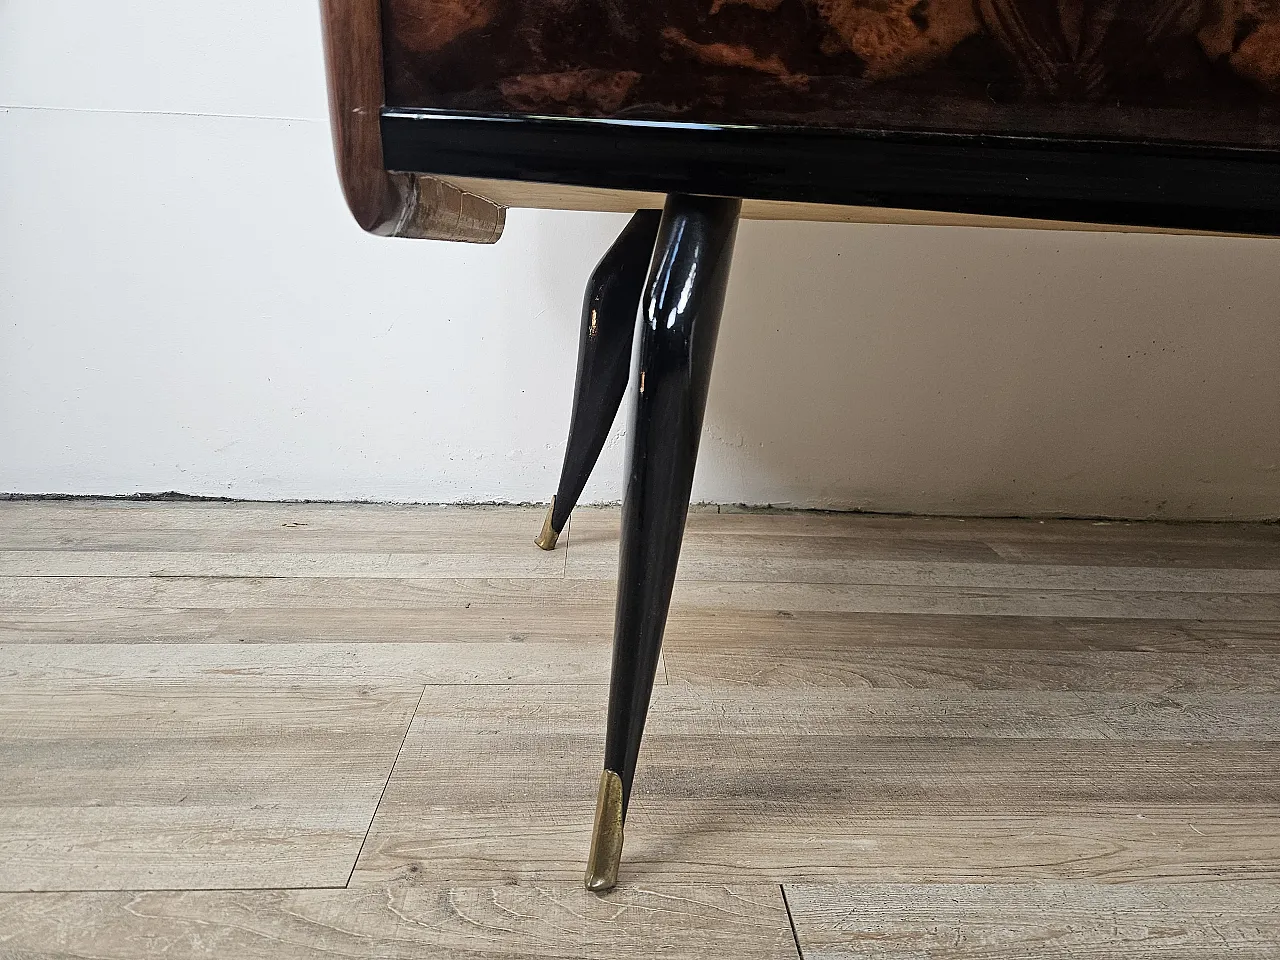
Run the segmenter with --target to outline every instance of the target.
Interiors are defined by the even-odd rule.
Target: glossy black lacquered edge
[[[1280,235],[1280,151],[1175,144],[1028,137],[706,125],[642,121],[488,115],[389,108],[382,115],[383,150],[389,170],[664,193],[683,193],[1218,232]]]

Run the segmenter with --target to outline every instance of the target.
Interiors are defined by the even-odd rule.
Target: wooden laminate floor
[[[693,512],[627,830],[621,886],[603,899],[580,888],[601,758],[619,513],[582,509],[554,554],[533,547],[541,509],[7,501],[0,504],[0,960],[187,958],[736,958],[1280,958],[1280,528]]]

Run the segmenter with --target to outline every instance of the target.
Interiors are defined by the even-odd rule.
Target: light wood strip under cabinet
[[[880,207],[813,203],[779,200],[746,200],[741,213],[744,219],[993,228],[1096,232],[1136,232],[1179,235],[1205,235],[1204,231],[1094,224],[1079,222]],[[486,178],[450,176],[446,180],[452,185],[508,207],[629,213],[639,209],[659,209],[663,206],[664,194],[563,184],[497,180]]]

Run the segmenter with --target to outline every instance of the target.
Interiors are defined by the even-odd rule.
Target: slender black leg
[[[624,824],[681,547],[713,360],[741,204],[740,200],[673,195],[667,199],[640,311],[636,365],[632,379],[639,389],[630,439],[628,476],[624,501],[612,671],[604,764],[586,878],[587,889],[605,891],[615,886],[621,854]]]
[[[607,439],[628,382],[637,308],[662,214],[656,210],[638,211],[594,270],[587,284],[580,337],[576,385],[568,442],[559,484],[536,544],[546,550],[552,550],[576,503]]]

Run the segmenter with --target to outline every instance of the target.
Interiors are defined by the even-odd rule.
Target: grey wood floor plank
[[[406,699],[419,700],[423,690],[419,684],[370,683],[335,678],[281,680],[239,671],[163,683],[147,679],[105,681],[93,679],[50,682],[21,681],[0,683],[0,739],[11,747],[23,742],[42,745],[51,752],[106,748],[112,739],[149,745],[172,739],[193,746],[204,740],[225,744],[259,738],[269,742],[301,737],[316,742],[327,730],[344,737],[369,735],[369,728],[400,725],[401,735],[407,730]],[[164,783],[148,784],[148,789],[162,789]],[[211,762],[222,762],[211,754]]]
[[[808,643],[742,642],[734,646],[702,643],[700,639],[674,639],[664,650],[668,672],[673,681],[703,684],[749,684],[759,687],[841,686],[883,688],[940,688],[960,690],[1078,690],[1147,692],[1280,692],[1280,660],[1272,653],[1243,653],[1232,650],[1191,653],[1157,651],[969,649],[896,646],[892,647],[812,645]]]
[[[616,595],[612,584],[536,578],[410,579],[316,578],[253,578],[157,577],[146,578],[0,577],[0,607],[6,614],[29,607],[58,607],[75,612],[118,607],[205,608],[250,608],[284,610],[299,607],[318,609],[435,609],[462,610],[474,607],[526,607],[530,619],[549,613],[554,606],[579,600],[608,601]]]
[[[498,514],[484,524],[473,524],[467,518],[447,513],[451,522],[411,523],[398,530],[379,523],[366,527],[338,527],[324,523],[285,523],[246,525],[228,528],[147,526],[143,524],[104,528],[63,525],[2,530],[1,552],[22,552],[132,554],[163,553],[186,554],[289,555],[325,554],[332,555],[449,553],[460,556],[487,555],[503,559],[526,554],[533,541],[526,535],[529,523],[540,529],[542,512],[512,508],[512,513]],[[994,551],[986,547],[988,559],[1000,559]]]
[[[812,536],[820,539],[877,537],[989,543],[1002,542],[1089,544],[1110,544],[1122,549],[1130,544],[1168,544],[1215,543],[1280,545],[1280,524],[1249,522],[1166,522],[909,516],[840,512],[745,509],[695,505],[688,516],[687,531],[691,537],[712,536],[719,538],[765,538],[775,536]],[[579,542],[592,542],[615,535],[621,515],[617,507],[578,507],[573,517]]]
[[[1013,709],[1003,720],[991,719],[994,737],[965,739],[935,734],[949,707],[940,703],[895,727],[890,719],[874,737],[860,719],[876,713],[876,703],[816,706],[811,730],[784,716],[796,703],[748,690],[714,695],[675,686],[657,691],[628,822],[627,871],[633,882],[774,880],[836,876],[888,879],[1191,879],[1211,871],[1220,876],[1280,876],[1280,758],[1273,740],[1231,742],[1212,739],[1225,729],[1209,716],[1205,727],[1183,726],[1206,739],[1155,741],[1142,739],[1144,709],[1134,700],[1131,720],[1116,700],[1109,706],[1110,723],[1080,724],[1095,740],[1019,738],[1015,732],[1063,734],[1071,708],[1063,701]],[[353,877],[355,883],[444,878],[571,879],[582,870],[599,768],[600,730],[604,693],[567,698],[558,708],[547,697],[526,708],[498,687],[484,700],[433,687],[423,699]],[[1270,700],[1255,702],[1260,724],[1251,728],[1269,737]],[[959,712],[971,733],[985,707],[973,702]],[[1000,716],[1000,702],[992,697],[985,705]]]
[[[109,960],[313,960],[318,957],[375,957],[381,960],[512,960],[531,957],[614,960],[705,960],[722,957],[737,960],[795,960],[796,951],[778,885],[630,885],[602,898],[586,892],[579,882],[527,884],[390,885],[353,890],[317,891],[0,895],[0,955],[9,960],[66,960],[69,956]]]
[[[1120,545],[1109,543],[991,539],[987,545],[1003,560],[1010,563],[1064,565],[1157,567],[1172,568],[1280,569],[1280,536],[1274,541],[1258,540],[1199,538],[1188,536],[1186,540],[1133,542]]]
[[[406,577],[563,577],[565,550],[552,554],[536,549],[531,542],[542,521],[541,508],[470,508],[351,506],[292,504],[100,504],[80,502],[68,504],[0,504],[0,576]]]
[[[465,577],[524,578],[538,577],[563,578],[566,552],[557,554],[540,550],[531,544],[518,551],[453,552],[443,547],[429,552],[256,552],[8,550],[0,551],[0,577],[184,577],[410,579],[448,579]]]
[[[81,684],[9,677],[0,692],[0,890],[333,886],[345,883],[375,809],[422,687],[268,681],[233,676],[172,682]]]
[[[514,551],[525,548],[528,528],[540,525],[543,508],[251,503],[132,503],[117,501],[30,502],[0,501],[0,549],[231,551],[242,552],[422,552],[427,543],[457,552]],[[814,512],[726,513],[696,507],[691,511],[687,534],[689,544],[728,542],[765,545],[774,538],[812,537],[815,549],[854,559],[1004,560],[1014,562],[1146,566],[1239,566],[1243,560],[1259,568],[1274,568],[1280,561],[1280,526],[1266,524],[1045,521],[902,517]],[[617,535],[618,509],[579,508],[574,517],[582,546],[590,547]]]
[[[373,642],[429,643],[438,642],[552,642],[597,643],[612,637],[613,601],[602,597],[583,604],[566,598],[566,602],[540,614],[525,603],[486,603],[465,601],[436,607],[177,607],[109,606],[85,607],[13,607],[0,609],[0,643],[214,643]],[[1219,630],[1232,639],[1256,635],[1261,631],[1255,624],[1222,625]]]
[[[627,884],[645,885],[658,882],[805,882],[835,879],[917,882],[1022,882],[1042,880],[1083,880],[1121,883],[1162,881],[1195,884],[1247,878],[1280,880],[1275,853],[1280,841],[1280,826],[1273,806],[1250,808],[1233,804],[1161,809],[1151,805],[1146,813],[1096,808],[1075,812],[1021,814],[1014,809],[938,813],[940,803],[895,817],[873,810],[858,830],[812,813],[795,818],[779,815],[750,822],[735,811],[713,806],[691,816],[689,807],[642,812],[638,802],[634,822],[629,812],[624,873]],[[539,821],[511,830],[511,814],[433,812],[411,825],[405,821],[371,835],[352,879],[353,886],[394,880],[432,882],[448,879],[581,881],[587,853],[596,777],[583,776],[579,805],[589,808],[584,816],[566,807],[543,808]]]
[[[1169,593],[1152,591],[1056,590],[866,585],[859,584],[715,582],[677,580],[673,601],[677,609],[717,609],[965,615],[1155,619],[1280,620],[1280,594],[1193,593]]]
[[[569,599],[544,612],[533,614],[527,604],[462,604],[452,607],[387,608],[137,607],[27,607],[0,609],[0,643],[91,643],[460,642],[576,642],[594,644],[612,637],[614,605],[611,597]],[[1106,650],[1177,653],[1220,652],[1280,654],[1280,622],[1153,619],[1033,617],[715,609],[675,609],[669,616],[665,644],[692,653],[746,653],[756,649],[795,650],[812,659],[854,648],[932,647],[980,650]]]
[[[941,739],[1198,743],[1223,742],[1280,742],[1280,694],[1144,694],[1139,692],[1015,691],[955,691],[936,689],[877,689],[838,687],[770,688],[763,692],[744,685],[711,686],[676,683],[655,688],[645,731],[655,736],[834,737]],[[442,741],[456,737],[494,736],[533,739],[551,732],[571,738],[599,737],[604,692],[593,687],[558,687],[554,696],[538,695],[535,708],[528,697],[539,692],[503,687],[427,689],[414,720],[414,735]]]
[[[1001,616],[823,611],[707,609],[674,609],[668,621],[665,643],[695,651],[721,650],[727,655],[772,643],[776,650],[823,650],[833,655],[855,647],[891,648],[902,647],[994,651],[1004,650],[1174,652],[1280,653],[1280,622],[1252,621],[1031,616]]]
[[[826,540],[816,537],[773,537],[756,541],[709,537],[688,539],[681,550],[679,577],[686,581],[835,584],[961,588],[969,589],[1138,591],[1164,593],[1250,593],[1273,594],[1280,592],[1280,546],[1275,549],[1269,568],[1148,566],[952,561],[942,551],[921,559],[864,559],[842,539]],[[579,580],[616,579],[618,539],[585,542],[580,535],[567,555],[566,576]],[[5,570],[4,559],[0,554],[0,570]],[[9,567],[19,573],[20,562]]]
[[[909,526],[899,524],[897,529],[880,529],[866,524],[863,517],[849,520],[833,514],[834,522],[816,528],[807,514],[711,516],[690,512],[682,554],[683,565],[693,558],[704,568],[718,558],[729,561],[743,554],[762,561],[772,556],[793,561],[807,559],[867,562],[918,561],[945,562],[1012,563],[976,535],[957,536],[953,531],[939,530],[936,521],[924,520]],[[586,509],[574,513],[573,545],[580,548],[581,559],[594,567],[616,558],[621,520],[619,511],[610,509]]]
[[[734,645],[709,644],[681,636],[668,643],[659,677],[707,685],[744,684],[775,687],[835,686],[901,689],[1130,691],[1152,693],[1199,692],[1280,692],[1280,659],[1269,653],[1078,650],[957,649],[929,647],[786,645],[768,638]],[[11,644],[0,664],[0,678],[103,679],[151,678],[162,683],[223,673],[279,678],[392,680],[426,683],[508,684],[607,683],[611,652],[609,635],[601,633],[579,639],[555,640],[506,639],[485,641],[230,643]],[[777,649],[788,649],[788,657],[778,658]]]
[[[904,646],[967,650],[1115,650],[1138,653],[1196,653],[1231,650],[1237,653],[1280,653],[1280,621],[1159,620],[1150,618],[976,616],[972,614],[920,613],[870,613],[781,609],[751,611],[687,608],[673,611],[667,622],[666,644],[679,644],[693,650],[748,650],[769,642],[788,652],[794,648],[825,649],[834,654],[860,645],[880,649]]]
[[[286,683],[331,681],[346,684],[505,684],[608,683],[611,646],[606,638],[597,638],[594,643],[545,641],[350,643],[211,643],[19,644],[7,645],[0,662],[0,685],[9,685],[19,697],[24,685],[50,681],[150,682],[160,686],[198,683],[212,678],[231,677]]]
[[[603,580],[527,579],[424,579],[128,577],[124,578],[0,577],[0,613],[7,617],[24,608],[62,607],[73,612],[107,607],[220,608],[445,608],[528,604],[530,619],[551,617],[560,604],[612,602],[616,585]],[[1078,590],[1039,590],[806,583],[756,583],[677,580],[673,600],[674,611],[711,610],[784,611],[1148,619],[1197,619],[1280,622],[1280,594]]]
[[[195,542],[195,549],[206,549],[220,537],[246,537],[257,543],[275,539],[289,543],[344,536],[421,537],[459,543],[508,542],[517,531],[525,531],[530,523],[540,528],[546,506],[485,506],[262,502],[134,502],[115,500],[0,501],[0,538],[31,538],[23,541],[49,547],[93,542],[96,537],[145,539],[175,533],[185,540],[203,535],[211,539]]]
[[[1236,804],[1263,809],[1280,794],[1280,769],[1275,742],[1188,742],[1024,740],[1006,737],[983,740],[950,737],[886,738],[832,735],[746,736],[658,733],[646,754],[644,779],[635,786],[634,799],[700,813],[722,812],[763,824],[777,817],[836,820],[853,829],[862,817],[878,813],[963,810],[1037,813],[1115,807],[1141,814],[1146,808]],[[527,730],[513,736],[489,730],[435,744],[422,726],[413,728],[378,815],[411,814],[418,797],[433,799],[435,808],[500,810],[519,815],[523,798],[537,799],[546,813],[577,805],[599,775],[579,779],[576,773],[590,767],[593,737],[554,733],[556,754],[534,769],[523,757],[529,751]],[[521,792],[510,799],[493,798],[490,779],[507,767],[521,772]],[[434,744],[429,750],[415,741],[421,737]],[[824,806],[829,802],[841,805],[835,814]]]
[[[805,960],[916,960],[920,958],[982,958],[986,960],[1041,960],[1093,958],[1124,960],[1200,960],[1209,956],[1241,960],[1271,960],[1280,954],[1280,884],[1268,880],[1187,885],[1153,884],[1106,885],[1082,883],[971,884],[898,884],[873,882],[836,885],[788,885],[784,888]]]
[[[823,517],[824,523],[802,514],[744,514],[691,519],[681,552],[680,577],[684,580],[864,584],[1059,590],[1146,590],[1164,592],[1275,592],[1280,581],[1280,525],[1244,525],[1235,527],[1124,525],[1138,532],[1097,534],[1098,526],[1085,522],[1019,523],[1028,535],[1021,536],[1005,521],[945,521],[916,518]],[[586,511],[579,519],[566,571],[573,579],[612,579],[616,573],[620,518],[611,511]]]

